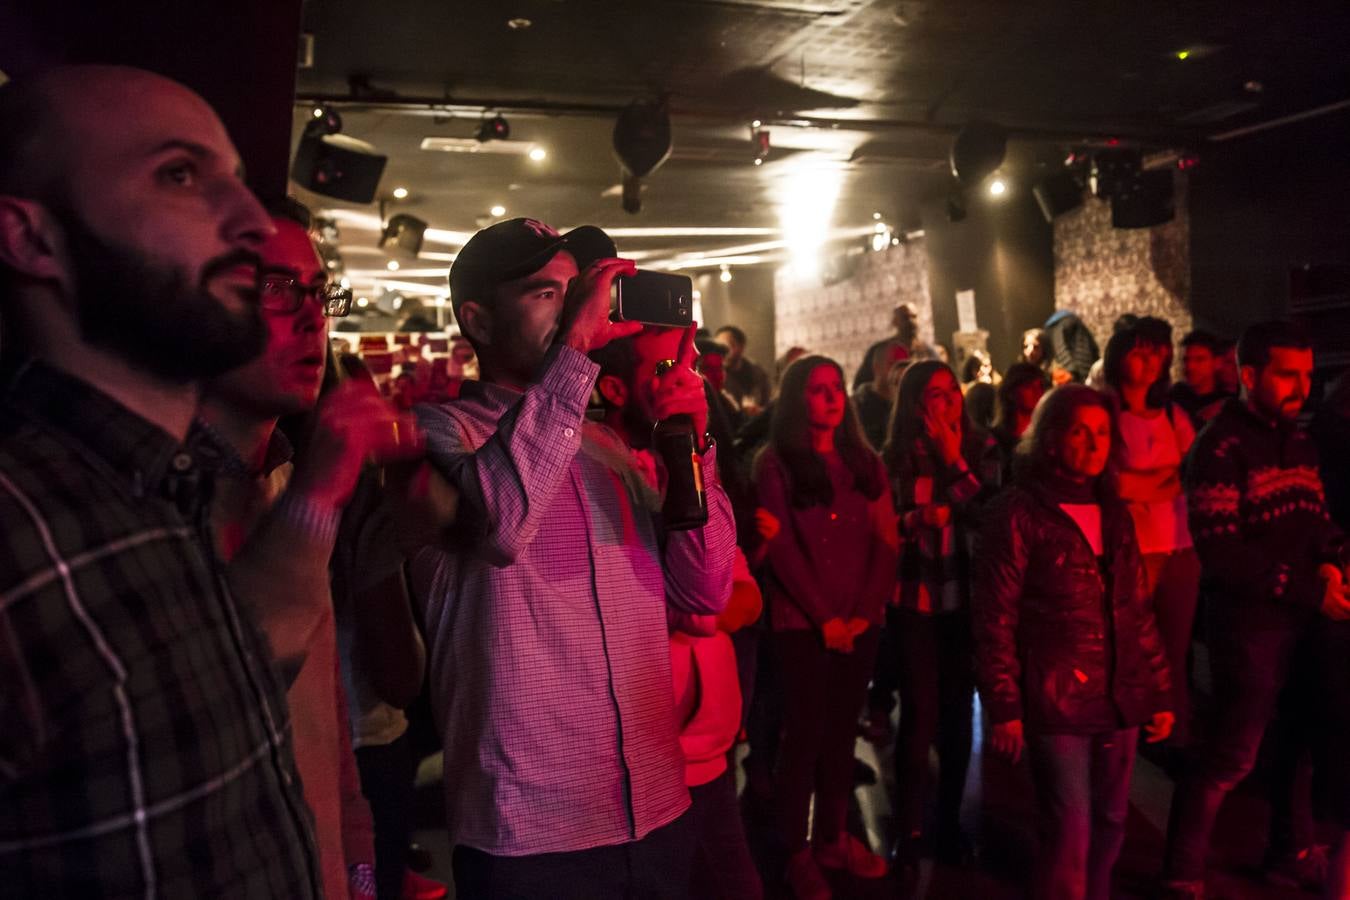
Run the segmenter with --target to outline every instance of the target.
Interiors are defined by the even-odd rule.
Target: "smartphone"
[[[614,283],[614,318],[618,321],[634,321],[655,325],[675,327],[687,327],[693,322],[693,292],[692,279],[687,276],[639,269],[635,275],[617,278]]]

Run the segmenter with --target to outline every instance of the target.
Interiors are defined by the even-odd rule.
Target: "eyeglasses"
[[[263,273],[260,283],[260,304],[263,309],[286,314],[298,312],[307,297],[320,304],[326,317],[344,317],[349,314],[352,302],[352,291],[336,283],[328,282],[305,285],[293,276],[279,273]]]

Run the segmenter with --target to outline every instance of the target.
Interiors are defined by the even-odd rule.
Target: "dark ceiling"
[[[876,211],[898,231],[917,227],[918,203],[951,189],[946,157],[953,133],[974,118],[1008,126],[1014,137],[1004,169],[1016,191],[1058,164],[1067,149],[1116,138],[1153,150],[1190,148],[1205,156],[1217,135],[1350,98],[1350,3],[1306,0],[1297,3],[947,0],[513,0],[502,2],[308,0],[303,29],[313,37],[313,66],[299,71],[296,126],[305,121],[315,99],[334,100],[349,135],[369,141],[390,158],[381,192],[405,185],[411,196],[398,207],[431,222],[430,263],[404,263],[403,273],[444,267],[463,235],[486,223],[492,205],[566,226],[585,223],[655,232],[621,232],[620,246],[667,265],[696,252],[765,261],[782,257],[781,208],[822,172],[839,184],[838,202],[825,214],[836,236],[869,232]],[[642,213],[628,216],[608,191],[619,179],[609,140],[616,111],[637,97],[668,96],[676,148],[670,160],[647,180]],[[548,148],[542,164],[517,155],[448,153],[419,150],[423,137],[471,138],[485,110],[501,112],[511,123],[512,137]],[[347,265],[357,282],[374,276],[386,259],[374,250],[378,210],[311,198],[316,205],[340,211]],[[764,166],[753,167],[749,121],[763,119],[774,149]],[[738,230],[684,235],[673,228]]]

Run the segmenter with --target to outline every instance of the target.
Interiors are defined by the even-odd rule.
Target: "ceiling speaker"
[[[1096,197],[1107,200],[1139,174],[1142,163],[1142,154],[1138,148],[1109,148],[1095,151],[1092,156],[1089,180],[1089,186]]]
[[[340,134],[319,135],[307,133],[301,139],[290,175],[298,184],[315,193],[356,203],[371,203],[375,198],[387,157],[377,153],[372,145]]]
[[[1083,204],[1083,184],[1070,171],[1060,171],[1037,184],[1033,189],[1033,194],[1047,222],[1053,222],[1055,217],[1076,209]]]
[[[422,247],[425,230],[428,226],[427,222],[409,214],[397,214],[391,216],[383,231],[380,241],[382,247],[392,243],[395,249],[411,257],[416,257]]]
[[[1168,168],[1141,172],[1111,198],[1113,227],[1124,229],[1153,227],[1171,221],[1175,216],[1172,169]]]

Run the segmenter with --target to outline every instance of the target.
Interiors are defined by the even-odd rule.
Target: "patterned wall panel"
[[[924,242],[921,238],[877,252],[868,252],[856,258],[848,278],[824,286],[818,281],[804,282],[786,267],[776,274],[774,291],[776,356],[797,345],[837,360],[851,376],[870,344],[893,333],[891,322],[893,308],[900,302],[911,302],[919,311],[919,332],[925,341],[933,341],[932,305],[928,285],[928,260]]]
[[[1176,176],[1176,215],[1173,221],[1151,229],[1113,229],[1109,203],[1088,196],[1080,209],[1058,217],[1054,223],[1055,294],[1056,308],[1074,310],[1093,331],[1103,349],[1114,321],[1123,313],[1158,316],[1172,322],[1177,340],[1191,328],[1190,287],[1189,219],[1184,177]]]

